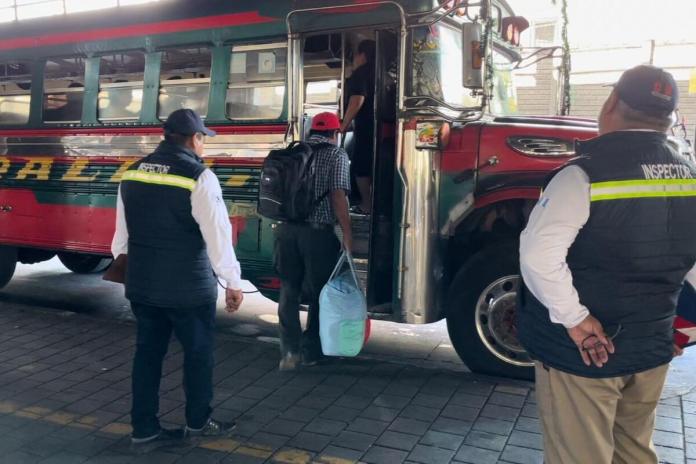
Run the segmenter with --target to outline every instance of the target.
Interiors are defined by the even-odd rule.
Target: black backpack
[[[260,180],[258,203],[258,213],[265,217],[275,220],[290,222],[302,222],[306,220],[329,192],[324,193],[321,197],[315,198],[315,182],[316,172],[314,150],[331,145],[327,143],[309,145],[308,143],[295,141],[285,148],[271,151],[264,161],[261,173]]]

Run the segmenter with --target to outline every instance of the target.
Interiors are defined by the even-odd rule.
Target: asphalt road
[[[101,280],[101,275],[76,275],[67,270],[56,258],[48,262],[32,265],[19,265],[12,281],[0,293],[0,302],[15,303],[58,311],[83,313],[107,319],[123,320],[132,318],[128,302],[124,297],[122,285]],[[418,326],[379,321],[373,321],[370,339],[361,356],[415,365],[441,368],[457,371],[468,371],[460,361],[449,341],[444,322]],[[257,293],[245,295],[245,301],[240,311],[234,314],[225,314],[223,299],[218,300],[218,326],[220,331],[255,338],[264,343],[277,343],[277,327],[276,304]],[[663,398],[686,393],[696,388],[696,348],[692,348],[673,362]],[[253,286],[245,281],[245,290],[254,291]]]

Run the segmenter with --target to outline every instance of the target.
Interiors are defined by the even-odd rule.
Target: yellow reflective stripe
[[[122,180],[127,180],[140,182],[159,185],[163,185],[184,188],[191,191],[195,188],[196,182],[195,180],[181,176],[169,174],[163,174],[146,172],[144,171],[131,170],[125,172],[122,177]]]
[[[644,179],[642,180],[634,180],[616,181],[600,182],[591,184],[592,188],[619,187],[645,185],[670,185],[677,184],[681,185],[696,184],[696,179]]]
[[[596,201],[639,198],[652,198],[685,197],[696,196],[696,180],[692,179],[662,179],[660,180],[637,180],[605,182],[595,183],[591,184],[591,201]]]

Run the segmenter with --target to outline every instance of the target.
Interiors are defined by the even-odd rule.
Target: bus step
[[[363,292],[366,292],[367,288],[368,264],[368,260],[361,258],[354,258],[353,260],[355,265],[356,271],[357,276],[361,286]]]
[[[357,257],[367,257],[369,250],[370,226],[370,216],[355,214],[351,214],[351,225],[353,236],[353,255]]]

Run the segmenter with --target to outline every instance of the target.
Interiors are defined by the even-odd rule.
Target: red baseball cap
[[[311,130],[326,131],[336,130],[340,129],[340,122],[338,117],[335,113],[329,112],[323,112],[318,114],[313,117],[312,121]]]

